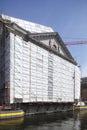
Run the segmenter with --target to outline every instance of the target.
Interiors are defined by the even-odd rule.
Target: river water
[[[21,118],[14,119],[0,120],[0,130],[87,130],[87,111],[81,111],[79,112],[62,112],[56,113],[46,114],[34,115]]]

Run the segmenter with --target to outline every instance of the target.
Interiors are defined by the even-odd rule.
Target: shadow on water
[[[56,113],[46,114],[34,115],[28,116],[24,118],[11,119],[7,120],[0,120],[0,130],[87,130],[87,111],[82,111],[80,112],[62,112]]]

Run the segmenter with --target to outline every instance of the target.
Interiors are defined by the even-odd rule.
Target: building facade
[[[79,68],[77,64],[64,44],[61,38],[57,32],[54,32],[52,28],[29,22],[11,17],[3,15],[1,15],[0,20],[0,103],[3,104],[11,104],[20,102],[21,103],[35,103],[39,102],[48,103],[72,103],[80,98],[80,72]]]
[[[87,77],[85,77],[81,79],[81,97],[82,101],[86,101],[87,103]]]

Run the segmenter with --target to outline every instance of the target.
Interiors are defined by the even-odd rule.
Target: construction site
[[[27,114],[51,112],[67,110],[73,110],[73,104],[79,100],[80,98],[80,80],[81,76],[80,73],[80,69],[77,63],[69,51],[58,33],[54,31],[51,27],[47,27],[42,25],[15,18],[1,14],[0,17],[0,105],[8,106],[13,108],[19,108],[23,109],[26,113]]]

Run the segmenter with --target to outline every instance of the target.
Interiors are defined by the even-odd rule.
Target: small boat
[[[74,110],[87,110],[87,106],[84,102],[80,101],[82,102],[78,102],[75,106],[74,104]]]
[[[6,119],[10,118],[23,117],[25,114],[23,110],[0,110],[0,119]]]

